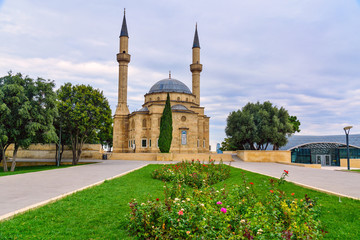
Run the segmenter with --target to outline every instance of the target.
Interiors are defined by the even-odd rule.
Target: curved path
[[[171,162],[137,161],[115,160],[105,160],[98,163],[73,167],[29,173],[0,177],[0,221],[11,217],[16,214],[35,208],[56,200],[80,190],[100,184],[104,181],[110,179],[120,176],[150,164],[162,164]],[[272,163],[260,163],[236,161],[231,163],[232,166],[274,177],[279,177],[285,169],[289,171],[289,176],[287,180],[298,184],[323,191],[353,198],[360,199],[360,173],[333,171],[307,168],[295,166]]]
[[[279,178],[285,169],[290,172],[286,180],[305,187],[328,193],[360,200],[360,173],[356,172],[351,172],[332,170],[327,170],[326,167],[321,169],[309,168],[285,164],[275,163],[263,163],[251,162],[235,161],[230,164],[235,167],[273,177]]]

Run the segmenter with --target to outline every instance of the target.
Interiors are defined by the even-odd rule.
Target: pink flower
[[[221,212],[226,213],[227,211],[227,209],[225,208],[221,208]]]
[[[222,203],[223,202],[219,201],[215,204],[221,205]]]
[[[184,214],[183,211],[180,210],[178,213],[178,215],[183,215]]]

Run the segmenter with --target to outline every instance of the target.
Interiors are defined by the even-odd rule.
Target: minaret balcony
[[[129,63],[130,61],[130,55],[126,53],[118,53],[117,56],[117,61],[120,62],[125,62]]]
[[[201,72],[202,70],[202,64],[196,63],[192,64],[191,63],[190,68],[191,72],[196,71]]]

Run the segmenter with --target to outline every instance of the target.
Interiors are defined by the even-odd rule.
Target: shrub
[[[173,181],[180,184],[184,184],[191,187],[198,188],[202,188],[203,186],[210,185],[214,184],[229,178],[230,174],[230,167],[222,163],[222,160],[219,164],[215,164],[215,161],[210,159],[208,164],[201,163],[200,161],[196,161],[192,160],[191,162],[187,161],[182,161],[181,163],[169,165],[165,165],[162,167],[153,171],[152,174],[152,178],[159,179],[167,182],[171,182]]]
[[[134,200],[129,203],[131,209],[129,227],[130,233],[141,239],[322,239],[324,235],[319,219],[319,208],[315,201],[306,196],[302,199],[294,199],[279,189],[279,185],[283,183],[287,173],[283,173],[279,181],[271,180],[268,192],[260,197],[256,193],[252,182],[248,183],[243,175],[243,186],[225,187],[219,190],[206,185],[203,189],[191,189],[174,182],[164,185],[164,200],[158,198],[141,203]]]

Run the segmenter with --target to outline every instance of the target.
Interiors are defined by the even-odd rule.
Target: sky
[[[144,96],[156,82],[167,77],[170,69],[174,78],[180,80],[191,89],[191,76],[190,67],[195,25],[197,22],[201,49],[201,61],[203,68],[201,75],[201,103],[210,119],[210,143],[215,150],[216,143],[221,143],[225,137],[226,117],[233,111],[240,109],[249,102],[269,101],[288,110],[289,114],[297,116],[301,123],[299,135],[319,135],[344,134],[343,127],[350,125],[354,127],[349,134],[360,133],[360,0],[350,0],[227,0],[219,1],[205,0],[191,1],[157,0],[152,1],[80,0],[47,1],[43,0],[0,0],[0,76],[5,76],[10,69],[13,73],[20,72],[33,78],[41,77],[55,81],[57,89],[66,82],[77,84],[89,84],[103,91],[109,102],[114,113],[117,101],[118,67],[116,56],[119,50],[119,36],[125,7],[129,39],[129,53],[131,57],[128,80],[128,103],[130,111],[139,110],[144,102]]]

